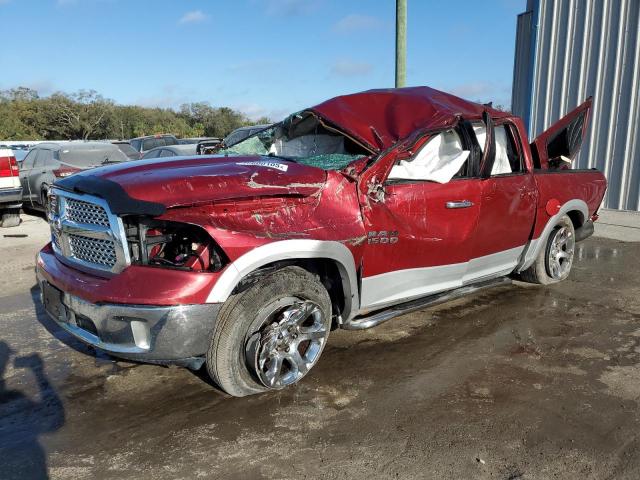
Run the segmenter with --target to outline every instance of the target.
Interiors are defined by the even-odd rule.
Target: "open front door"
[[[588,125],[588,120],[593,98],[589,97],[585,102],[559,120],[537,137],[531,145],[535,168],[547,169],[556,168],[563,164],[567,165],[577,157],[580,148]]]

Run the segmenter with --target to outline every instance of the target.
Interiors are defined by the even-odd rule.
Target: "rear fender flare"
[[[341,278],[344,295],[344,309],[341,317],[346,320],[355,314],[359,307],[359,297],[357,273],[354,259],[350,250],[341,242],[303,239],[277,241],[258,247],[246,253],[234,261],[227,267],[213,287],[207,299],[207,303],[221,303],[225,302],[242,279],[247,275],[263,266],[277,261],[301,259],[329,259],[336,262]]]
[[[542,232],[538,238],[529,241],[522,254],[520,262],[515,271],[518,273],[528,268],[533,264],[539,253],[546,243],[546,240],[553,229],[557,224],[561,218],[569,212],[574,211],[578,211],[582,214],[583,222],[587,221],[589,217],[589,212],[587,204],[583,200],[577,199],[572,199],[561,206],[556,214],[549,218]]]

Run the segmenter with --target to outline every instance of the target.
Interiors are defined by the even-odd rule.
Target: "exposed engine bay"
[[[207,233],[201,227],[183,223],[150,220],[144,219],[136,223],[129,221],[125,222],[125,227],[132,263],[136,264],[201,272],[210,271],[219,271],[226,263],[226,258],[223,253]]]

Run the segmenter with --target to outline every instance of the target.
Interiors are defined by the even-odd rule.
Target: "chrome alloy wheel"
[[[554,231],[548,243],[548,251],[546,259],[548,273],[553,279],[560,280],[565,279],[571,268],[574,255],[575,239],[573,234],[568,227],[562,227]]]
[[[260,324],[257,331],[247,340],[246,353],[248,364],[253,366],[254,373],[265,387],[276,389],[283,388],[300,380],[317,362],[328,337],[331,319],[326,317],[319,306],[313,302],[295,298],[281,299],[268,310],[272,311]]]

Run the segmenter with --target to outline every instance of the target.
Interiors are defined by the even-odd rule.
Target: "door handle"
[[[468,200],[465,200],[461,201],[447,201],[446,204],[446,208],[449,209],[455,209],[468,208],[474,205],[474,203]]]

